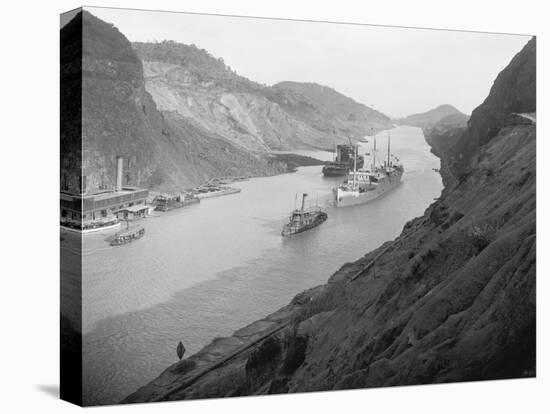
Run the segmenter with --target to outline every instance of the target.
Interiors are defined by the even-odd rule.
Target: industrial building
[[[116,180],[115,188],[111,190],[86,191],[85,184],[81,194],[74,194],[62,191],[60,195],[61,211],[61,225],[66,228],[81,231],[87,231],[102,230],[108,227],[113,227],[120,224],[119,219],[133,219],[147,215],[149,208],[146,201],[149,194],[147,189],[128,186],[123,186],[123,157],[117,157]],[[85,183],[85,176],[83,181]]]

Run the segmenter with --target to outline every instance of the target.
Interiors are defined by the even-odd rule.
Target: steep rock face
[[[488,96],[482,104],[474,110],[468,123],[468,130],[453,150],[457,155],[456,163],[461,172],[467,171],[471,161],[475,162],[480,148],[496,135],[501,128],[505,126],[507,117],[512,113],[529,113],[536,112],[536,38],[533,37],[513,59],[510,63],[497,77]]]
[[[323,285],[300,294],[285,308],[236,332],[233,337],[219,339],[195,355],[167,369],[162,375],[127,398],[124,402],[131,402],[311,391],[523,377],[533,377],[536,370],[536,125],[522,124],[503,127],[472,155],[469,173],[454,181],[448,180],[441,197],[428,208],[424,215],[407,223],[400,236],[354,263],[345,265]],[[445,148],[449,155],[463,137],[476,132],[468,129],[460,134],[457,142]]]
[[[430,128],[432,127],[443,119],[450,116],[454,116],[454,120],[458,121],[462,118],[467,117],[467,115],[463,114],[457,109],[451,105],[447,104],[444,104],[426,112],[410,115],[405,118],[399,119],[395,122],[401,125],[415,126],[423,128]],[[452,117],[447,119],[452,121]]]
[[[82,127],[83,173],[87,178],[87,188],[109,188],[114,185],[115,155],[122,155],[126,160],[126,183],[163,189],[180,189],[194,185],[214,176],[233,175],[260,175],[277,173],[285,170],[284,163],[275,163],[267,157],[255,155],[236,146],[183,117],[173,114],[166,115],[160,112],[145,87],[142,63],[126,38],[114,27],[84,11],[82,33]]]
[[[60,185],[62,190],[79,191],[82,159],[81,126],[82,110],[82,15],[80,12],[62,28],[60,35],[60,111],[62,115],[60,121]]]
[[[272,88],[258,84],[240,76],[226,66],[222,59],[217,59],[204,50],[194,46],[165,41],[161,43],[132,43],[143,63],[147,89],[162,112],[172,112],[221,137],[231,143],[253,153],[304,148],[331,148],[335,142],[346,141],[350,134],[360,137],[366,134],[371,126],[379,129],[390,125],[387,117],[360,104],[328,88],[317,85],[298,87],[305,84],[286,82]],[[345,113],[339,113],[335,109],[345,102]],[[313,99],[317,95],[326,95],[325,100]]]
[[[446,116],[430,127],[423,128],[424,136],[431,147],[431,151],[441,159],[441,169],[444,185],[448,187],[455,185],[458,179],[455,173],[451,168],[449,157],[452,153],[451,150],[462,138],[467,128],[468,116],[460,113],[454,113]]]

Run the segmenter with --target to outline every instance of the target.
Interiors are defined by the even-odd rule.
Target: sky
[[[259,83],[270,85],[283,81],[313,82],[331,87],[357,101],[393,117],[400,117],[426,111],[442,104],[450,104],[468,114],[485,99],[497,75],[529,40],[529,36],[521,35],[450,31],[393,27],[268,19],[87,7],[88,11],[105,21],[113,24],[131,41],[156,41],[171,40],[204,48],[216,57],[222,57],[227,65],[239,74]]]

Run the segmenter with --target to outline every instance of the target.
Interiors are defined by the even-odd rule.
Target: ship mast
[[[354,147],[354,166],[353,183],[353,188],[355,188],[356,184],[357,160],[357,144],[355,144]]]
[[[387,157],[387,169],[391,168],[390,167],[390,147],[391,137],[389,131],[388,134],[388,147],[387,152],[388,150]]]
[[[373,172],[375,171],[376,167],[376,135],[374,135],[374,141],[373,158],[373,169],[372,167]]]

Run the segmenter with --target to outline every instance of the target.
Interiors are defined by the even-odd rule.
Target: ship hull
[[[172,201],[168,203],[162,205],[158,205],[155,207],[155,211],[164,212],[166,212],[184,207],[192,204],[196,204],[200,202],[200,200],[198,197],[196,198],[185,199],[181,201]]]
[[[395,176],[390,180],[379,183],[374,189],[362,193],[357,190],[351,191],[344,190],[339,187],[335,188],[335,205],[338,207],[344,207],[362,204],[369,202],[396,188],[401,182],[401,174]]]
[[[353,162],[350,161],[349,163],[331,163],[324,166],[322,170],[323,175],[329,177],[338,177],[345,176],[349,173],[350,169],[353,169]],[[356,168],[362,168],[364,162],[362,158],[359,160],[358,158]]]
[[[196,194],[197,198],[202,199],[223,196],[237,193],[241,193],[241,189],[235,188],[228,188],[230,187],[219,190],[211,191],[203,193],[200,193],[200,192]]]
[[[326,177],[339,177],[346,176],[349,172],[349,168],[326,168],[328,169],[323,169],[323,175]]]
[[[290,225],[285,225],[281,234],[284,238],[285,237],[307,231],[318,226],[328,219],[328,215],[322,212],[317,215],[314,221],[310,224],[298,227],[288,226]]]

